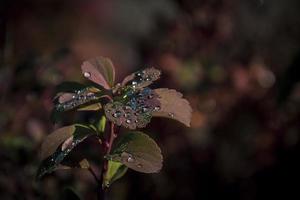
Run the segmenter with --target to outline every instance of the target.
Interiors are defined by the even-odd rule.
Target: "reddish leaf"
[[[103,57],[97,57],[84,62],[83,63],[81,67],[83,75],[90,80],[102,86],[106,89],[111,89],[112,86],[113,88],[115,77],[115,70],[112,62],[110,59]]]
[[[72,136],[75,130],[76,129],[74,125],[70,125],[72,126],[67,126],[60,128],[56,130],[52,133],[47,136],[44,140],[42,144],[41,149],[40,156],[41,160],[43,160],[52,155],[61,144],[66,140]]]
[[[184,124],[189,127],[190,125],[191,117],[192,113],[192,109],[189,103],[186,99],[182,98],[183,95],[175,90],[171,89],[163,88],[153,90],[159,95],[159,98],[161,106],[159,110],[152,113],[153,116],[164,117],[173,119],[178,121]]]

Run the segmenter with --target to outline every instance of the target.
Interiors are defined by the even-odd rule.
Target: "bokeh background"
[[[109,195],[114,200],[140,199],[151,200],[183,199],[192,200],[220,199],[243,200],[280,198],[285,199],[298,198],[300,167],[300,81],[300,1],[294,0],[116,0],[109,1],[99,0],[1,0],[0,5],[0,188],[0,199],[72,199],[65,188],[73,188],[84,199],[96,199],[96,185],[90,174],[82,169],[58,171],[38,182],[34,179],[39,160],[38,155],[40,145],[44,137],[56,128],[50,121],[50,113],[53,106],[52,101],[55,86],[65,80],[86,81],[82,78],[80,66],[83,61],[94,56],[106,56],[112,58],[117,70],[117,80],[121,81],[125,75],[148,66],[155,66],[163,71],[162,79],[154,86],[173,88],[180,90],[193,106],[193,114],[191,128],[186,128],[182,125],[166,119],[154,119],[146,130],[161,146],[164,157],[164,167],[160,173],[151,175],[138,173],[130,170],[123,178],[112,185]],[[85,146],[85,153],[97,160],[100,154],[97,146],[90,144]],[[65,120],[65,124],[71,123],[73,119],[86,119],[91,114],[85,113]]]

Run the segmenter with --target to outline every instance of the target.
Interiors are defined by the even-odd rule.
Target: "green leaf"
[[[112,62],[109,58],[101,57],[97,57],[84,62],[83,63],[81,67],[83,75],[90,80],[95,83],[96,83],[101,86],[108,90],[112,88],[114,86],[115,76],[115,70]]]
[[[101,132],[104,133],[106,124],[106,117],[104,116],[102,116],[97,125],[97,129]]]
[[[80,106],[77,110],[80,111],[96,111],[102,109],[102,107],[100,103],[95,103],[93,104]]]
[[[46,174],[52,172],[60,167],[61,163],[64,159],[77,145],[83,141],[88,137],[97,133],[94,130],[86,126],[78,124],[68,126],[58,129],[48,136],[44,141],[41,147],[41,151],[40,156],[43,161],[40,166],[38,170],[37,177],[40,178]],[[83,160],[79,165],[80,167],[87,166],[87,162]]]
[[[115,162],[110,160],[108,162],[108,167],[106,172],[104,176],[103,183],[105,187],[108,187],[114,182],[120,178],[126,173],[128,168],[126,166],[119,162]]]
[[[130,132],[122,136],[110,155],[107,156],[108,159],[111,160],[123,163],[125,165],[129,168],[133,169],[133,170],[145,173],[155,173],[159,172],[162,167],[162,163],[163,159],[160,149],[153,139],[152,139],[147,135],[138,131]]]
[[[189,103],[186,99],[182,98],[183,95],[175,90],[166,88],[161,88],[153,90],[158,94],[160,102],[160,109],[152,113],[153,116],[162,117],[164,117],[176,120],[184,124],[189,127],[190,125],[192,113],[192,109]]]

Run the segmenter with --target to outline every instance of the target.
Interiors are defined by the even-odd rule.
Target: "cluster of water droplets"
[[[140,71],[134,74],[134,78],[131,80],[130,85],[131,85],[133,89],[146,86],[150,85],[152,82],[158,79],[161,73],[160,71],[154,68],[149,68],[142,71]]]
[[[140,90],[136,90],[132,88],[127,88],[119,100],[111,103],[106,104],[105,109],[106,116],[112,121],[118,125],[122,125],[128,128],[132,129],[145,127],[150,121],[152,116],[152,112],[160,110],[160,102],[156,93],[151,89],[146,87]]]
[[[83,88],[85,89],[79,90],[74,93],[73,94],[71,99],[65,102],[60,103],[56,105],[56,109],[60,111],[65,111],[70,110],[74,108],[89,102],[97,99],[96,93],[90,92],[88,88]]]

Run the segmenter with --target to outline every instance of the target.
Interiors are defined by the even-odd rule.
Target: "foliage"
[[[176,120],[190,127],[191,115],[192,110],[188,101],[182,98],[182,94],[172,89],[163,88],[153,89],[147,87],[160,77],[161,73],[158,69],[152,68],[148,68],[129,75],[121,83],[115,84],[115,69],[110,59],[102,57],[98,57],[84,62],[81,67],[84,77],[93,82],[88,85],[72,82],[65,82],[57,86],[52,117],[54,122],[58,122],[62,113],[73,110],[78,111],[86,110],[93,111],[102,116],[97,124],[82,124],[78,123],[56,129],[54,132],[46,137],[42,145],[40,156],[42,161],[36,177],[40,178],[57,169],[74,167],[74,166],[88,169],[92,172],[99,185],[102,185],[101,193],[115,181],[120,178],[126,173],[128,168],[143,173],[156,173],[161,170],[163,158],[159,147],[154,140],[144,133],[140,131],[132,131],[125,133],[119,133],[115,126],[122,126],[127,129],[134,130],[138,128],[144,128],[150,122],[152,117],[164,117]],[[87,138],[94,135],[102,146],[103,152],[103,159],[100,179],[95,175],[87,159],[84,159],[74,164],[68,166],[64,165],[65,158],[74,150],[76,146]],[[119,136],[117,143],[113,141]]]

